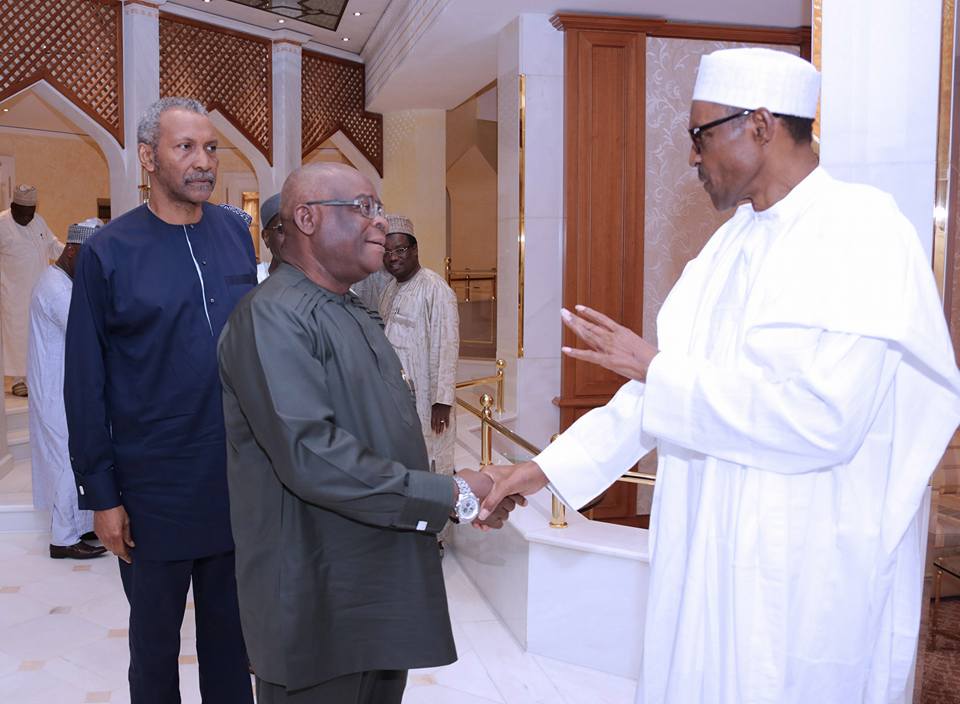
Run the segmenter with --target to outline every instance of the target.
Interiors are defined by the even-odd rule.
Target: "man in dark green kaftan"
[[[436,538],[453,512],[460,491],[451,477],[430,473],[413,396],[379,321],[348,288],[382,265],[385,221],[370,181],[348,166],[325,164],[303,168],[288,177],[282,193],[281,218],[285,236],[284,263],[260,286],[238,304],[221,337],[219,350],[227,432],[228,473],[242,623],[261,703],[400,703],[408,669],[447,665],[456,659]],[[490,489],[488,477],[465,470],[461,475],[480,498]]]

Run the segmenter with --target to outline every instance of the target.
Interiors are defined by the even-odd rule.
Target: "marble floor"
[[[130,702],[126,687],[128,610],[120,584],[116,560],[108,557],[88,561],[52,560],[47,556],[47,536],[34,533],[0,533],[0,702],[22,704],[77,704],[93,702]],[[404,704],[632,704],[636,682],[527,653],[522,650],[459,567],[455,555],[449,552],[443,563],[459,660],[448,667],[411,671]],[[184,704],[200,703],[192,611],[188,610],[181,632],[180,673]]]
[[[121,587],[116,559],[106,557],[88,561],[52,560],[47,556],[48,538],[44,533],[0,532],[0,702],[7,704],[75,704],[95,702],[130,702],[126,685],[128,608]],[[457,564],[455,553],[449,549],[443,565],[459,661],[450,666],[410,672],[404,704],[632,704],[636,681],[525,653]],[[31,503],[30,468],[24,418],[13,419],[25,411],[26,401],[6,396],[10,440],[23,446],[17,462],[0,480],[0,508]],[[181,630],[180,687],[184,704],[200,703],[194,626],[190,604]],[[478,437],[473,419],[461,410],[458,414],[457,467],[477,466]],[[492,363],[477,363],[462,369],[460,379],[491,374]],[[470,389],[463,395],[474,403],[481,392],[494,392],[493,386]]]

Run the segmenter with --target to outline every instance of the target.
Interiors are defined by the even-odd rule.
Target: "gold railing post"
[[[504,411],[504,392],[505,370],[506,362],[502,359],[497,359],[496,362],[497,373],[496,371],[497,383],[497,412],[502,415]]]
[[[568,525],[565,519],[565,505],[558,499],[556,495],[552,495],[552,504],[551,519],[549,524],[551,528],[564,528]],[[560,435],[555,433],[551,438],[551,444]]]
[[[444,262],[445,278],[448,285],[451,285],[451,275],[452,261],[451,257],[448,256],[444,258]]]
[[[492,464],[492,434],[493,430],[489,423],[492,418],[492,407],[494,402],[492,397],[488,394],[483,394],[480,399],[480,403],[482,408],[481,425],[481,466],[488,466]]]

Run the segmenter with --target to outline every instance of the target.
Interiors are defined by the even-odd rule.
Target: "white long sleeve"
[[[549,479],[552,491],[571,507],[577,509],[605,490],[621,475],[655,447],[655,439],[641,431],[644,401],[644,384],[632,380],[623,386],[607,404],[591,411],[579,419],[548,447],[533,459]]]
[[[805,472],[845,463],[857,452],[889,387],[901,355],[882,340],[823,331],[782,329],[765,333],[763,343],[755,345],[767,359],[766,374],[725,368],[677,354],[658,353],[649,369],[642,426],[646,433],[697,452],[741,465],[787,473]]]

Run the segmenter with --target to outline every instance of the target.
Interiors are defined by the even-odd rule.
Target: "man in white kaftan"
[[[658,316],[659,350],[607,318],[585,307],[563,318],[591,349],[563,351],[631,378],[608,404],[585,415],[530,464],[490,470],[499,482],[488,501],[505,492],[531,493],[548,483],[573,508],[585,504],[652,448],[659,459],[650,526],[651,568],[638,703],[875,704],[904,701],[917,647],[923,573],[922,499],[929,478],[960,418],[960,380],[930,267],[913,228],[889,196],[873,188],[836,181],[817,165],[808,140],[819,84],[817,71],[800,59],[769,50],[741,49],[713,53],[702,60],[691,112],[692,161],[717,209],[743,203],[684,271]]]
[[[413,387],[418,412],[430,462],[435,471],[449,475],[453,473],[456,433],[455,414],[452,409],[456,401],[456,372],[459,353],[459,322],[456,296],[444,279],[433,271],[420,267],[412,221],[401,216],[387,215],[388,227],[384,258],[385,269],[391,276],[380,298],[380,314],[384,321],[386,335],[397,352],[409,384]]]
[[[10,208],[0,213],[0,338],[3,346],[4,374],[13,378],[13,393],[26,397],[27,391],[23,380],[26,374],[26,358],[30,296],[34,286],[50,261],[60,256],[63,246],[36,210],[38,195],[35,187],[24,184],[16,186]]]
[[[49,552],[52,558],[88,559],[106,554],[106,547],[89,545],[81,538],[93,530],[93,512],[79,510],[77,491],[68,451],[68,435],[63,394],[65,337],[72,290],[72,280],[75,258],[83,243],[100,225],[98,219],[70,226],[67,243],[55,265],[46,267],[34,288],[29,307],[29,330],[27,356],[27,382],[29,386],[29,419],[33,499],[36,508],[50,511],[51,533]]]

